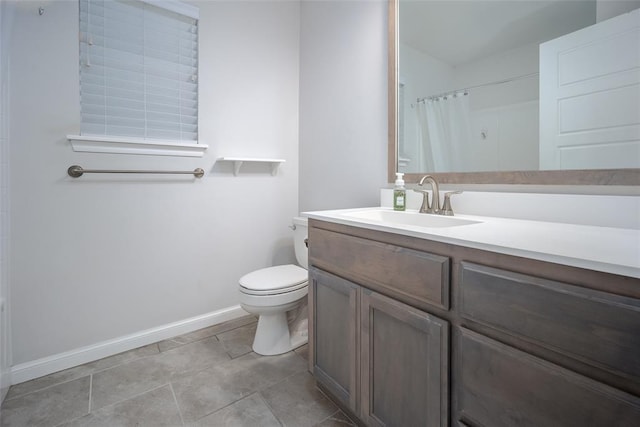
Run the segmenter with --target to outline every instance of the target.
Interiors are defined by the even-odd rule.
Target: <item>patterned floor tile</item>
[[[255,393],[224,408],[189,425],[195,427],[274,427],[280,427],[281,425],[260,396]]]
[[[257,391],[281,381],[291,375],[306,370],[306,364],[300,357],[291,352],[283,355],[266,357],[251,353],[224,364],[220,364],[199,372],[192,376],[184,378],[173,383],[174,391],[185,422],[193,422]]]
[[[251,352],[257,325],[255,322],[254,323],[231,330],[217,335],[218,340],[222,343],[227,352],[231,358],[235,358]]]
[[[58,427],[114,427],[118,426],[157,427],[173,427],[182,425],[181,417],[170,386],[166,385],[125,401],[99,409],[99,410]]]
[[[260,392],[274,414],[285,426],[298,427],[313,426],[322,421],[337,411],[337,407],[317,389],[315,382],[311,374],[305,371],[294,375],[279,383]]]
[[[20,427],[55,426],[66,421],[83,415],[89,412],[90,376],[81,378],[57,385],[22,396],[7,400],[2,405],[0,425],[4,427]]]

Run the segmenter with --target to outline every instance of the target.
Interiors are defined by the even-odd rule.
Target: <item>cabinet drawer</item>
[[[449,309],[449,258],[442,256],[338,233],[312,227],[309,232],[310,260],[312,264],[325,270],[353,280],[411,304],[416,302],[418,306],[429,305]]]
[[[519,426],[544,427],[567,426],[597,426],[636,427],[640,419],[640,399],[577,374],[462,328],[459,335],[460,353],[458,363],[461,381],[457,387],[459,410],[456,418],[468,425],[506,427]]]
[[[524,338],[539,345],[594,366],[628,378],[635,382],[640,381],[640,300],[616,295],[494,268],[463,262],[461,266],[460,307],[462,317]]]

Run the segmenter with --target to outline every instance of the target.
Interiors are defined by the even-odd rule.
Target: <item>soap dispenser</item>
[[[393,194],[393,204],[394,210],[399,211],[404,211],[406,208],[406,190],[405,190],[403,177],[404,173],[396,173],[396,177],[395,186]]]

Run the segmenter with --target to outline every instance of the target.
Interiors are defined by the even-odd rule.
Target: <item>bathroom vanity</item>
[[[493,232],[507,235],[490,237],[492,224],[468,222],[465,226],[424,229],[355,219],[335,212],[309,214],[310,312],[310,368],[319,386],[361,423],[372,426],[640,426],[640,283],[636,245],[626,259],[617,264],[612,254],[599,256],[598,251],[609,252],[611,242],[634,245],[635,236],[616,236],[615,228],[563,226],[553,231],[553,224],[512,221]],[[601,241],[592,260],[547,252],[521,242],[513,227],[537,233],[547,225],[553,234],[538,236],[562,252],[562,229],[584,235],[590,228],[595,234],[584,238]]]

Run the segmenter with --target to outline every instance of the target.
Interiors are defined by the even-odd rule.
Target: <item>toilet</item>
[[[257,270],[247,274],[240,278],[239,282],[240,298],[241,307],[248,312],[259,316],[258,324],[252,347],[255,353],[262,355],[275,355],[288,352],[306,343],[308,338],[307,325],[308,321],[307,310],[308,277],[307,218],[301,217],[294,217],[293,222],[295,255],[299,265],[289,264],[270,267]]]

